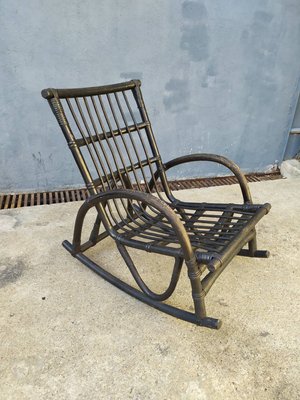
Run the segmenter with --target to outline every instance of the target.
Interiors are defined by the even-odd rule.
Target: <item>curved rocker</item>
[[[255,226],[270,209],[270,204],[253,204],[246,178],[236,164],[224,157],[212,154],[195,154],[176,158],[164,164],[161,159],[141,93],[141,81],[134,80],[129,82],[99,87],[68,89],[44,89],[41,96],[47,99],[65,137],[91,196],[80,207],[76,219],[72,244],[65,240],[62,245],[76,258],[118,288],[153,307],[171,315],[198,325],[218,329],[222,322],[218,319],[207,317],[205,306],[205,297],[218,277],[235,256],[268,257],[268,251],[257,251]],[[177,199],[170,190],[166,174],[170,168],[187,162],[206,161],[219,163],[230,169],[237,178],[243,197],[243,204],[203,203],[184,202]],[[155,293],[141,277],[127,249],[132,248],[169,256],[174,259],[173,273],[163,293]],[[113,239],[139,289],[129,285],[102,268],[84,254],[86,250],[109,236]],[[175,291],[183,264],[185,262],[190,282],[194,313],[164,303]],[[82,229],[86,214],[93,206],[98,212],[88,241],[82,244],[81,237]],[[101,223],[105,229],[99,234]]]
[[[78,211],[75,223],[73,241],[73,245],[67,241],[63,242],[64,247],[75,257],[112,284],[151,306],[167,313],[195,324],[217,329],[221,326],[221,321],[216,319],[207,317],[205,309],[204,298],[206,294],[202,287],[200,279],[200,269],[198,265],[188,236],[184,227],[179,218],[175,213],[166,203],[150,194],[135,191],[126,189],[117,189],[89,197],[83,204]],[[134,278],[142,292],[139,291],[104,270],[90,259],[82,254],[82,250],[86,250],[88,246],[81,244],[81,236],[84,219],[89,209],[101,204],[102,206],[112,199],[123,199],[136,200],[141,204],[149,206],[159,211],[171,225],[175,233],[181,248],[183,257],[176,255],[171,281],[165,292],[161,294],[157,294],[151,291],[143,281],[125,247],[126,244],[132,247],[137,247],[137,243],[132,243],[127,239],[120,236],[115,228],[108,223],[106,218],[104,218],[105,228],[116,242],[118,248]],[[171,296],[175,289],[179,278],[183,260],[184,260],[188,268],[188,274],[191,282],[192,292],[195,310],[194,314],[160,302]],[[167,254],[168,251],[161,249],[160,254]]]

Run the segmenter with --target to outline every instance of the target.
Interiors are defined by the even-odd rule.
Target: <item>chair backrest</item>
[[[90,193],[93,194],[115,188],[127,188],[150,192],[149,182],[154,180],[154,189],[157,193],[161,192],[161,186],[157,183],[154,175],[157,170],[165,193],[169,192],[168,186],[161,159],[145,107],[140,88],[141,82],[137,80],[107,86],[72,89],[43,89],[42,95],[48,102],[62,130]]]

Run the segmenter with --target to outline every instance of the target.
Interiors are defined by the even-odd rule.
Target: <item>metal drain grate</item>
[[[29,206],[64,203],[68,202],[84,200],[87,198],[87,189],[66,189],[66,190],[46,192],[21,193],[15,194],[0,194],[0,209],[7,209],[24,207]]]
[[[218,186],[229,185],[238,183],[236,176],[222,176],[224,177],[204,178],[199,178],[184,180],[174,180],[169,183],[172,190],[178,190],[196,188],[201,188],[205,187]],[[279,171],[268,174],[259,173],[255,174],[250,174],[246,175],[247,181],[250,182],[256,182],[268,180],[273,180],[282,178],[282,177]]]
[[[24,207],[29,206],[64,203],[69,202],[85,200],[88,196],[88,193],[86,189],[82,188],[83,189],[69,189],[57,191],[45,192],[20,193],[6,194],[0,194],[0,209],[7,209]],[[223,176],[225,177],[201,178],[169,181],[170,187],[173,191],[185,189],[209,187],[212,186],[216,186],[229,185],[237,183],[237,179],[233,176]],[[281,178],[280,172],[278,171],[268,174],[252,174],[246,175],[248,182],[255,182],[279,179]]]

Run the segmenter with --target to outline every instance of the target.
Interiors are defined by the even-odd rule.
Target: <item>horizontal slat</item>
[[[150,160],[143,160],[127,167],[126,168],[127,172],[131,172],[135,169],[137,169],[141,167],[144,167],[155,162],[160,160],[160,158],[158,157],[152,157],[148,159]],[[119,179],[119,172],[117,171],[115,171],[113,175],[112,174],[108,174],[107,176],[107,180],[103,175],[102,179],[105,183],[109,180],[112,180],[114,174],[114,176],[118,181]],[[94,183],[96,187],[101,185],[101,181],[100,179],[96,179],[95,178]],[[126,172],[124,168],[122,168],[119,170],[121,174],[122,174]]]
[[[111,132],[109,130],[105,135],[104,133],[100,133],[97,135],[92,135],[92,137],[86,137],[86,139],[80,138],[81,139],[76,139],[76,143],[78,147],[81,147],[92,142],[98,142],[99,138],[101,139],[99,140],[105,140],[106,138],[110,138],[121,135],[122,134],[126,134],[130,132],[132,132],[143,129],[148,126],[149,126],[149,123],[138,123],[140,124],[132,125],[128,126],[128,130],[127,128],[116,129]]]
[[[97,95],[112,93],[120,91],[129,90],[141,85],[141,82],[138,80],[133,80],[129,81],[115,84],[102,86],[83,88],[58,89],[49,88],[42,90],[41,94],[45,99],[49,100],[54,97],[54,93],[56,92],[59,98],[69,98],[90,96]]]

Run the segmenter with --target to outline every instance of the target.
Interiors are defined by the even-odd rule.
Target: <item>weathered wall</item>
[[[82,183],[67,147],[47,104],[40,96],[40,90],[45,87],[70,87],[99,85],[135,78],[142,78],[144,95],[164,161],[186,153],[205,152],[221,153],[235,160],[247,171],[264,171],[282,158],[297,99],[297,86],[300,54],[299,39],[300,0],[218,0],[214,1],[178,0],[63,0],[0,0],[0,43],[1,83],[0,106],[1,111],[0,130],[0,192],[27,189],[50,189]],[[206,165],[203,169],[195,165],[191,167],[182,167],[173,173],[178,177],[224,172]]]

